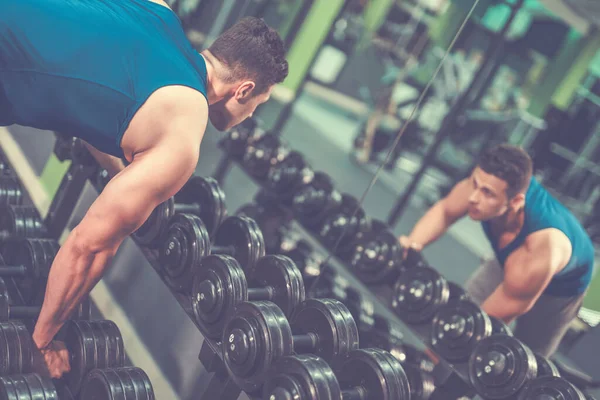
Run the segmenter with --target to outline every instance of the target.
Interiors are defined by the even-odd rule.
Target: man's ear
[[[252,97],[254,88],[255,88],[255,83],[252,81],[243,81],[238,87],[235,94],[235,99],[239,102],[243,103],[245,102]]]
[[[523,193],[519,193],[512,198],[510,202],[512,207],[516,209],[522,208],[524,206],[525,200],[525,194]]]

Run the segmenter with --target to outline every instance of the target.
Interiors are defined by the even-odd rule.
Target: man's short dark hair
[[[256,83],[255,94],[264,93],[270,86],[282,82],[288,74],[288,64],[285,58],[286,52],[284,44],[279,34],[261,19],[253,17],[245,17],[219,36],[209,48],[210,53],[229,68],[230,73],[225,79],[230,82],[235,82],[246,79],[252,80]]]
[[[525,193],[528,188],[532,174],[532,161],[530,157],[522,148],[507,144],[501,144],[484,150],[480,156],[477,164],[482,170],[507,182],[507,195],[509,199],[520,193]]]

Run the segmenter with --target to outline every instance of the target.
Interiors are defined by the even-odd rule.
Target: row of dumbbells
[[[371,367],[373,377],[384,370],[390,378],[383,382],[370,381],[367,388],[361,386],[353,387],[336,379],[338,390],[351,389],[363,394],[368,388],[369,399],[390,398],[410,398],[408,379],[401,365],[390,353],[380,349],[358,349],[359,335],[357,324],[348,308],[339,301],[331,299],[306,299],[305,288],[301,272],[289,257],[275,254],[266,255],[262,232],[254,220],[244,215],[236,215],[223,218],[225,214],[224,195],[211,178],[194,177],[185,185],[183,191],[156,209],[146,223],[135,235],[140,243],[158,249],[161,272],[168,285],[173,289],[190,297],[196,322],[206,336],[221,342],[225,364],[240,388],[248,393],[268,392],[265,382],[281,371],[274,363],[287,363],[292,354],[312,354],[305,357],[321,369],[336,365],[351,365],[370,360],[363,368]],[[303,394],[305,399],[321,399],[323,395],[314,392]],[[329,382],[326,390],[334,390],[335,386]]]
[[[347,263],[358,278],[369,284],[395,281],[391,306],[399,317],[410,325],[431,323],[430,344],[444,359],[453,363],[470,362],[470,379],[477,392],[487,398],[514,398],[516,392],[529,393],[523,389],[525,382],[539,375],[553,376],[555,386],[563,386],[576,390],[568,382],[557,377],[557,370],[550,361],[538,356],[519,359],[528,366],[518,371],[529,371],[525,378],[511,383],[510,379],[499,385],[494,381],[498,394],[490,394],[486,385],[480,378],[488,375],[489,365],[477,363],[475,349],[483,339],[492,336],[498,342],[510,336],[510,331],[503,323],[488,316],[476,305],[469,300],[461,288],[447,281],[435,270],[427,265],[417,253],[412,252],[406,257],[396,238],[384,224],[369,220],[353,196],[339,194],[326,174],[313,172],[300,154],[290,151],[276,136],[263,132],[252,119],[234,130],[222,142],[222,146],[232,158],[237,159],[248,173],[256,178],[268,190],[261,212],[262,216],[282,220],[273,209],[279,204],[290,211],[309,231],[313,231],[325,246],[336,251],[336,255]],[[274,236],[266,242],[278,245],[284,235],[280,225],[271,223],[265,218],[259,225],[278,227],[268,233]],[[501,363],[504,368],[502,372],[511,376],[516,372],[509,366]],[[549,391],[554,384],[544,381]],[[509,350],[508,359],[515,359]]]
[[[125,366],[125,353],[121,334],[114,322],[106,320],[91,321],[91,306],[89,298],[83,300],[59,333],[57,339],[64,342],[69,352],[71,370],[58,382],[35,373],[35,366],[40,364],[40,355],[33,343],[30,333],[41,310],[50,268],[60,246],[54,239],[41,239],[45,232],[43,224],[34,208],[22,205],[22,199],[0,210],[0,221],[12,221],[7,225],[10,235],[5,236],[1,247],[0,270],[0,398],[20,400],[35,399],[113,399],[115,395],[123,399],[154,399],[152,386],[145,372],[138,368]],[[16,188],[15,193],[23,193],[17,180],[13,177]]]

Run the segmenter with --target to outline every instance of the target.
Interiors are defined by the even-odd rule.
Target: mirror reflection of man
[[[437,203],[417,222],[409,236],[399,237],[402,245],[420,250],[439,238],[454,222],[467,215],[475,221],[481,221],[484,232],[494,251],[495,258],[484,263],[469,279],[464,287],[475,302],[481,305],[485,312],[508,323],[516,321],[515,336],[537,353],[547,357],[554,353],[572,321],[577,315],[592,277],[594,260],[594,248],[591,240],[583,227],[573,214],[547,191],[532,175],[532,163],[528,154],[520,148],[508,145],[500,145],[484,151],[471,175],[457,184],[448,195]]]

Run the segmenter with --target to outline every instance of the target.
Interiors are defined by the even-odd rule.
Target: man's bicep
[[[522,246],[510,255],[507,259],[505,265],[505,273],[503,286],[508,295],[522,299],[536,299],[543,291],[552,279],[554,272],[554,268],[552,268],[552,258],[550,252],[532,250]]]
[[[153,153],[145,154],[134,161],[114,178],[109,183],[89,209],[86,215],[77,228],[79,235],[83,238],[85,245],[94,251],[117,247],[125,237],[129,235],[142,225],[157,205],[174,195],[185,183],[193,172],[197,158],[194,152],[186,151],[178,152],[174,149],[158,149]]]

